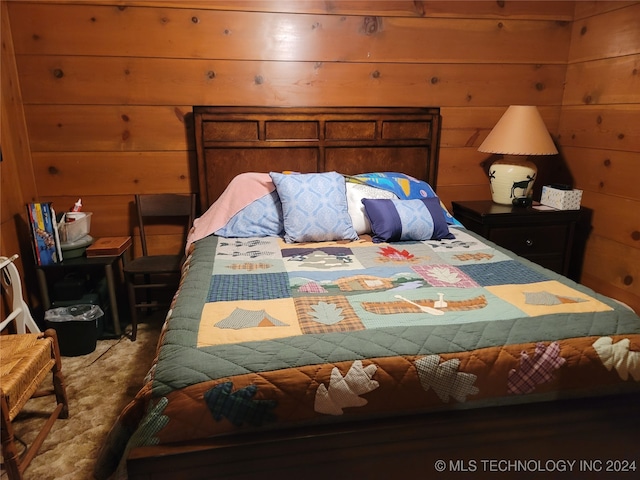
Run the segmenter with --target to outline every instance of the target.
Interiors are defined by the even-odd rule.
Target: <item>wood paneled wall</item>
[[[593,210],[592,229],[585,253],[582,282],[595,289],[625,302],[640,312],[640,190],[637,185],[640,174],[640,2],[577,2],[568,61],[566,85],[560,122],[559,141],[563,155],[574,177],[576,188],[584,190],[582,204]]]
[[[488,198],[490,189],[481,164],[487,157],[475,150],[509,104],[532,103],[539,105],[552,131],[557,131],[571,30],[573,2],[557,2],[543,7],[536,2],[433,2],[389,1],[301,2],[177,1],[115,2],[9,2],[9,12],[38,196],[63,210],[81,196],[87,210],[94,212],[92,230],[97,235],[129,233],[132,228],[130,206],[134,192],[191,191],[197,187],[189,115],[193,104],[311,106],[333,105],[442,106],[443,119],[441,167],[438,189],[446,202],[458,198]]]
[[[587,65],[570,42],[589,37],[577,34],[573,22],[575,2],[496,1],[442,2],[402,0],[376,1],[242,1],[238,0],[128,1],[25,0],[6,3],[15,57],[16,82],[20,88],[24,129],[11,132],[18,141],[28,146],[27,168],[32,168],[38,200],[52,201],[58,210],[68,208],[81,196],[86,210],[93,212],[92,235],[129,235],[133,230],[132,202],[134,193],[171,191],[190,192],[197,188],[190,114],[193,105],[362,106],[440,106],[443,118],[438,191],[443,200],[491,198],[484,166],[491,159],[476,149],[510,104],[537,104],[552,135],[559,135],[561,113],[567,118],[571,107],[562,109],[565,77],[578,84]],[[167,249],[176,243],[173,235],[157,235],[157,240]],[[606,67],[593,60],[588,68],[600,79]],[[637,2],[620,3],[634,9]],[[620,71],[624,71],[623,58],[619,56]],[[620,89],[632,88],[630,80]],[[581,98],[576,107],[585,108]],[[575,60],[567,64],[570,53]]]
[[[6,2],[1,2],[0,7],[1,60],[0,73],[1,94],[0,99],[0,143],[2,150],[2,162],[0,162],[0,255],[9,257],[16,253],[21,255],[15,262],[23,280],[23,294],[33,306],[38,303],[34,268],[25,268],[25,260],[27,266],[32,264],[30,245],[28,241],[28,232],[25,221],[25,203],[36,197],[36,188],[33,172],[18,77],[16,68],[11,29]],[[11,305],[5,305],[6,298],[3,294],[0,303],[0,319],[5,319]]]

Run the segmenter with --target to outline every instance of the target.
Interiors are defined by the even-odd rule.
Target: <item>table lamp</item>
[[[514,198],[529,197],[537,174],[537,166],[526,158],[531,155],[554,155],[558,152],[536,106],[511,105],[507,110],[478,149],[482,153],[502,154],[503,158],[492,163],[489,169],[489,176],[493,202],[501,204],[512,204]]]

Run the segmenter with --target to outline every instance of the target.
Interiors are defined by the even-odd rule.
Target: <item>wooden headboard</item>
[[[439,108],[368,107],[356,108],[347,107],[309,108],[268,107],[227,107],[197,106],[194,109],[195,133],[199,182],[200,211],[205,211],[219,196],[234,177],[243,172],[295,171],[304,173],[332,171],[349,174],[379,171],[395,171],[404,173],[426,181],[436,188],[438,157],[441,120]]]

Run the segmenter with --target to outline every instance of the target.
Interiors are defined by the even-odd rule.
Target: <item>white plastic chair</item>
[[[17,254],[9,258],[0,255],[0,281],[9,298],[11,306],[11,312],[0,324],[0,331],[4,330],[11,322],[15,320],[16,328],[17,333],[22,334],[27,333],[27,330],[32,333],[41,333],[41,331],[32,317],[28,306],[24,300],[22,294],[22,287],[19,273],[13,261],[18,258]]]

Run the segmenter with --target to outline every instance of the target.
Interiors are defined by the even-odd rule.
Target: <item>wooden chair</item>
[[[150,224],[159,225],[179,224],[184,226],[184,238],[180,246],[184,247],[187,235],[195,218],[196,194],[147,194],[136,195],[135,199],[141,243],[142,255],[126,263],[124,267],[130,306],[132,327],[131,340],[135,341],[137,336],[138,310],[162,307],[169,307],[173,296],[179,285],[182,265],[185,259],[183,250],[175,254],[151,254],[147,242],[148,234],[147,230]],[[150,296],[154,290],[155,297]]]
[[[18,314],[14,309],[6,318],[15,321],[17,331],[25,331],[25,325],[30,328],[35,327],[36,332],[0,335],[0,353],[2,360],[0,364],[0,432],[4,466],[10,480],[22,479],[25,470],[37,453],[57,418],[68,418],[68,401],[61,366],[60,354],[55,330],[49,329],[41,333],[31,318],[25,303],[20,303]],[[15,442],[16,438],[12,422],[30,399],[46,395],[56,395],[56,406],[32,443],[20,454]],[[0,256],[0,264],[3,288],[15,303],[16,297],[22,299],[20,278],[12,262],[16,256],[9,259]],[[44,389],[42,383],[50,373],[53,377],[53,389]],[[1,324],[4,329],[10,323],[5,320]]]

